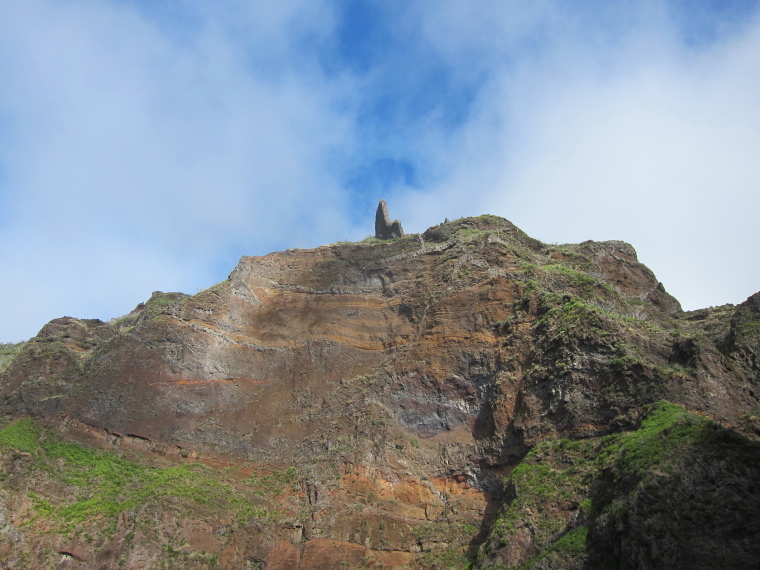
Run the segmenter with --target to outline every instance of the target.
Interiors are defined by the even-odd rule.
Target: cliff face
[[[757,433],[760,294],[741,304],[685,313],[626,243],[613,241],[551,246],[534,241],[506,220],[486,215],[443,224],[418,235],[243,258],[226,281],[193,296],[157,293],[131,314],[108,323],[64,318],[48,323],[3,372],[0,397],[6,417],[32,416],[41,425],[98,448],[149,455],[174,466],[197,461],[199,456],[226,464],[230,493],[257,493],[273,474],[292,473],[277,494],[260,493],[263,510],[280,513],[265,520],[225,520],[218,512],[183,503],[176,519],[207,527],[215,563],[234,568],[266,562],[271,567],[382,563],[387,566],[457,565],[480,550],[480,564],[523,563],[575,528],[569,514],[563,527],[539,541],[535,533],[502,543],[492,537],[495,516],[510,506],[509,472],[539,443],[560,439],[594,441],[607,434],[637,429],[646,405],[666,399],[752,436]],[[147,502],[133,519],[120,514],[112,533],[75,547],[74,530],[40,541],[82,564],[118,563],[132,567],[161,557],[168,549],[186,548],[185,559],[172,559],[175,564],[212,564],[190,556],[197,543],[174,544],[185,530],[172,531],[152,514],[156,540],[125,541],[131,527],[158,506]],[[74,500],[50,481],[57,491],[34,490],[51,504]],[[8,451],[5,466],[30,476],[41,466],[23,461],[15,468]],[[18,497],[8,490],[5,509],[24,522]],[[30,523],[23,532],[34,534],[40,529]],[[47,525],[57,525],[53,507]],[[579,506],[564,509],[577,518]]]

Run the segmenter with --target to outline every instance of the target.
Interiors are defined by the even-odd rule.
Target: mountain
[[[760,564],[760,442],[760,292],[741,304],[684,312],[626,242],[612,241],[550,246],[533,239],[506,220],[489,215],[443,223],[418,234],[242,258],[227,280],[192,296],[157,292],[127,316],[107,322],[66,317],[52,321],[11,356],[0,377],[0,407],[4,417],[0,436],[0,559],[9,567],[110,568],[465,568],[749,568]]]

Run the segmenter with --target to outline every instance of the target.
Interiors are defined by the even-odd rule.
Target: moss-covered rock
[[[478,556],[477,567],[536,568],[748,568],[760,561],[760,524],[755,516],[760,503],[757,483],[760,479],[760,444],[676,405],[662,401],[648,408],[637,430],[578,441],[562,440],[544,443],[533,449],[506,481],[507,500]]]

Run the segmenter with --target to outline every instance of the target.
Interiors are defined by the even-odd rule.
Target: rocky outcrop
[[[541,442],[565,439],[585,441],[637,427],[644,407],[664,398],[753,435],[758,407],[757,300],[686,313],[626,243],[614,241],[549,246],[531,238],[506,220],[490,215],[447,222],[418,235],[242,258],[227,280],[193,296],[157,292],[133,313],[110,322],[66,318],[54,320],[22,348],[0,377],[0,410],[9,417],[33,416],[39,423],[87,445],[182,466],[205,461],[221,487],[206,502],[187,503],[198,491],[188,483],[156,499],[135,480],[123,488],[135,490],[135,506],[113,523],[113,533],[105,535],[98,518],[86,531],[95,537],[81,556],[93,560],[105,549],[129,560],[138,545],[123,538],[144,522],[160,540],[140,547],[150,562],[180,546],[180,536],[198,536],[198,549],[213,552],[220,567],[302,564],[339,565],[335,551],[349,567],[361,562],[412,567],[442,567],[452,560],[464,563],[490,535],[496,553],[502,552],[491,532],[495,515],[509,508],[511,496],[501,481]],[[46,447],[18,457],[19,448],[5,448],[2,465],[15,490],[1,499],[17,519],[19,532],[39,532],[40,551],[80,553],[63,540],[55,505],[77,504],[77,478],[65,473],[54,480],[52,475],[69,464],[54,455],[41,467]],[[523,561],[534,551],[513,546],[504,560]],[[578,504],[562,504],[569,517],[580,516]],[[18,491],[40,471],[50,477]],[[167,522],[155,513],[194,523]],[[187,567],[201,559],[188,550]],[[8,436],[7,442],[41,441]]]
[[[760,506],[760,496],[749,481],[760,479],[760,444],[671,403],[661,402],[647,408],[637,430],[577,441],[563,440],[548,441],[536,446],[512,473],[506,483],[509,498],[479,551],[475,568],[490,568],[494,566],[548,568],[747,568],[756,566],[760,556],[760,526],[754,514]]]
[[[391,222],[388,212],[386,201],[381,199],[376,212],[375,231],[375,238],[386,240],[402,237],[405,235],[403,229],[398,219]]]

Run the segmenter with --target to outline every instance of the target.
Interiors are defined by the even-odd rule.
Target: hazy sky
[[[353,1],[7,0],[0,9],[0,342],[32,337],[49,319],[61,316],[107,319],[127,313],[154,290],[194,292],[225,279],[240,256],[363,238],[373,233],[376,202],[384,197],[407,232],[420,232],[444,219],[488,213],[504,216],[533,236],[547,242],[619,239],[628,241],[686,310],[742,301],[760,288],[760,3],[736,0],[613,1],[403,0]]]

